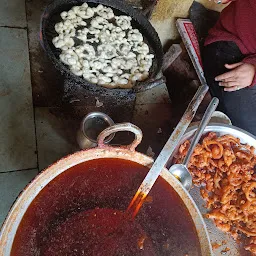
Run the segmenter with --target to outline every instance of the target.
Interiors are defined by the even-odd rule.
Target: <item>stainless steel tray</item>
[[[212,245],[214,243],[222,244],[223,241],[226,241],[227,243],[222,245],[217,249],[213,250],[214,255],[219,256],[224,256],[222,255],[231,256],[240,256],[238,255],[246,256],[251,254],[243,249],[243,245],[237,243],[227,234],[223,232],[216,228],[216,227],[212,221],[208,219],[204,219],[209,233]],[[242,143],[246,143],[256,148],[256,137],[249,133],[241,129],[234,126],[221,124],[211,124],[206,127],[204,134],[209,132],[213,132],[217,133],[217,135],[221,136],[227,134],[229,134],[240,139]],[[194,186],[190,191],[190,193],[197,205],[202,214],[204,214],[208,211],[204,208],[205,203],[200,194],[199,188]],[[171,165],[173,157],[177,152],[180,145],[186,140],[190,140],[192,136],[195,132],[198,126],[192,126],[187,130],[179,144],[169,160],[169,166]],[[228,247],[230,251],[223,253],[221,252]]]

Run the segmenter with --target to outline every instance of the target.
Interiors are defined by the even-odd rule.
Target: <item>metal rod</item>
[[[192,155],[195,147],[199,141],[205,128],[209,122],[211,118],[213,113],[216,109],[219,103],[219,102],[218,98],[213,98],[211,102],[207,108],[204,115],[196,132],[192,140],[186,156],[183,162],[183,165],[187,166]]]
[[[134,218],[136,216],[146,197],[153,186],[158,177],[162,170],[165,166],[171,155],[177,146],[179,142],[182,137],[193,119],[196,112],[198,108],[209,88],[206,84],[201,86],[200,86],[186,110],[180,121],[173,132],[162,150],[148,173],[131,202],[127,210],[127,211],[131,213]]]

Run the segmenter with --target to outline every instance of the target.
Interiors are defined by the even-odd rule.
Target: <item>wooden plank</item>
[[[164,56],[163,65],[162,71],[165,72],[172,64],[182,52],[182,49],[180,45],[178,44],[173,44],[165,54]]]

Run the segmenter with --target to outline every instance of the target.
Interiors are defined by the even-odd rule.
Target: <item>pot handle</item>
[[[129,145],[122,147],[126,148],[131,151],[135,151],[136,147],[141,143],[143,135],[141,129],[138,127],[130,123],[118,123],[120,124],[116,124],[107,128],[100,133],[97,140],[98,142],[98,148],[111,147],[105,144],[104,145],[104,140],[110,135],[117,132],[122,131],[128,131],[134,133],[135,137],[134,141]]]

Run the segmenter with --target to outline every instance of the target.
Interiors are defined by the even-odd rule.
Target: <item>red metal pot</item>
[[[97,148],[81,151],[63,158],[43,171],[32,181],[20,195],[10,211],[2,227],[0,235],[0,256],[10,256],[13,242],[20,224],[24,215],[33,201],[39,194],[45,186],[51,182],[57,177],[68,170],[73,167],[91,160],[100,159],[121,159],[128,160],[149,168],[153,164],[153,159],[143,154],[136,152],[135,149],[142,139],[142,133],[140,129],[132,124],[127,123],[125,124],[119,124],[112,127],[108,128],[100,134]],[[199,242],[199,246],[201,251],[201,255],[205,256],[212,255],[212,251],[208,234],[202,217],[196,205],[190,195],[183,187],[181,183],[173,176],[169,173],[167,169],[163,169],[161,175],[162,178],[168,183],[168,187],[173,188],[180,198],[185,207],[189,213],[193,222]],[[120,131],[129,131],[135,133],[135,139],[131,145],[120,147],[113,147],[104,144],[104,139],[111,134]],[[164,225],[168,225],[168,220],[162,215],[162,221]],[[181,245],[186,247],[186,241]],[[158,203],[153,201],[152,205],[153,205]],[[168,201],[168,197],[164,199]],[[174,254],[179,256],[179,253]],[[159,208],[159,214],[161,212]],[[135,192],[137,188],[135,187]]]

